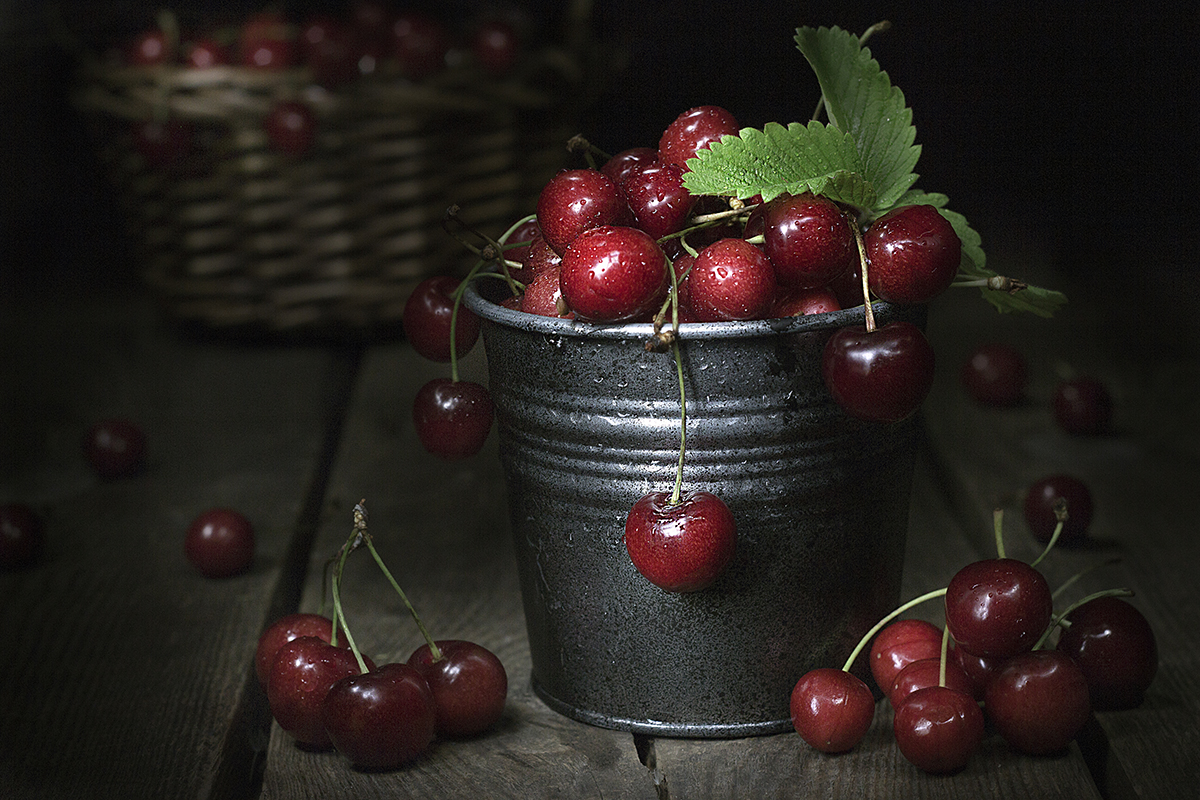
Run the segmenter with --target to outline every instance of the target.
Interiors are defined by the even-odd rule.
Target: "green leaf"
[[[692,194],[730,195],[745,199],[761,194],[765,201],[784,193],[795,194],[809,191],[861,207],[871,208],[876,202],[875,189],[862,177],[862,167],[857,147],[851,137],[837,128],[814,121],[806,125],[792,123],[786,127],[776,123],[768,123],[762,130],[747,128],[740,131],[738,136],[726,136],[697,153],[688,163],[689,171],[684,174],[684,184]]]
[[[916,131],[902,91],[891,84],[890,79],[855,35],[839,28],[822,28],[801,27],[796,30],[795,42],[816,74],[830,122],[851,136],[859,150],[864,178],[874,186],[877,196],[876,210],[891,208],[918,178],[914,170],[922,148],[915,143]]]

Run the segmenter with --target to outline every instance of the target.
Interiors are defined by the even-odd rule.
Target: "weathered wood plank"
[[[1042,565],[1053,585],[1105,559],[1119,556],[1121,563],[1091,572],[1063,597],[1063,604],[1104,588],[1126,585],[1137,593],[1132,602],[1150,619],[1160,646],[1160,670],[1144,704],[1135,710],[1100,713],[1087,745],[1101,763],[1098,770],[1110,796],[1163,797],[1194,793],[1200,772],[1195,753],[1200,740],[1200,689],[1196,669],[1200,654],[1194,634],[1200,626],[1200,595],[1189,569],[1200,560],[1200,543],[1195,536],[1194,490],[1200,482],[1200,357],[1200,336],[1173,324],[1144,294],[1119,285],[1069,285],[1072,304],[1053,320],[970,314],[950,304],[933,316],[930,330],[943,365],[927,406],[930,434],[940,462],[940,469],[967,529],[980,545],[991,536],[988,508],[1004,507],[1010,555],[1029,559],[1041,549],[1027,533],[1017,502],[1030,482],[1057,471],[1074,474],[1088,484],[1097,503],[1090,546],[1058,549]],[[957,382],[957,367],[972,348],[988,339],[1009,342],[1028,356],[1031,376],[1027,403],[1012,409],[987,409],[968,402]],[[1115,431],[1107,437],[1073,437],[1056,428],[1050,409],[1051,393],[1067,372],[1094,374],[1108,383],[1116,398]],[[1169,289],[1195,297],[1195,270]]]
[[[565,719],[542,704],[529,690],[529,655],[495,438],[474,458],[449,464],[424,453],[411,426],[411,402],[417,388],[429,378],[448,374],[446,366],[426,362],[405,345],[373,349],[364,362],[333,473],[301,606],[306,611],[319,608],[322,565],[350,534],[353,503],[366,498],[370,530],[382,556],[436,638],[467,638],[494,650],[506,666],[511,686],[506,710],[497,730],[469,741],[442,741],[419,763],[388,773],[360,773],[338,754],[303,752],[275,725],[272,733],[263,785],[263,800],[349,796],[364,798],[447,797],[532,798],[547,797],[645,797],[654,790],[628,734],[598,729]],[[343,601],[354,638],[377,663],[405,659],[422,641],[406,610],[365,551],[355,552],[345,571]],[[481,351],[463,361],[463,376],[484,381],[484,360]]]
[[[251,788],[254,754],[265,746],[265,726],[255,719],[247,689],[253,680],[251,661],[257,637],[284,582],[285,567],[310,487],[320,474],[325,427],[347,390],[349,377],[332,351],[317,348],[243,347],[185,340],[159,327],[151,305],[140,298],[64,298],[6,308],[0,326],[1,401],[0,498],[31,503],[46,516],[48,547],[42,563],[28,570],[0,575],[0,611],[7,637],[0,653],[0,784],[6,797],[235,797]],[[241,509],[256,525],[257,555],[250,574],[217,582],[204,578],[188,566],[182,551],[183,532],[193,516],[217,504]],[[147,470],[135,478],[106,482],[95,479],[83,461],[80,444],[87,425],[107,415],[126,415],[144,426],[150,447]]]

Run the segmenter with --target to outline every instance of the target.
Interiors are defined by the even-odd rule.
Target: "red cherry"
[[[633,218],[627,202],[613,181],[598,170],[586,169],[573,169],[560,172],[544,185],[537,201],[536,214],[544,238],[554,251],[563,256],[568,245],[586,230],[603,226],[629,224]]]
[[[152,169],[171,170],[181,167],[193,150],[195,135],[194,127],[188,122],[173,118],[162,120],[156,119],[134,122],[131,130],[134,147]]]
[[[636,165],[623,175],[619,188],[633,214],[637,226],[656,240],[683,229],[696,205],[697,199],[684,186],[682,180],[683,170],[679,167],[657,159]]]
[[[317,637],[302,636],[285,644],[279,649],[268,673],[267,684],[268,703],[273,716],[283,730],[302,744],[315,749],[327,749],[333,745],[322,719],[321,705],[331,687],[344,677],[360,674],[360,669],[351,649],[333,646]],[[374,668],[370,660],[364,656],[368,669]]]
[[[419,80],[430,76],[444,69],[449,48],[449,35],[441,22],[427,15],[416,12],[404,12],[397,15],[392,24],[394,54],[408,76]]]
[[[690,307],[699,321],[753,320],[767,317],[775,300],[776,292],[775,270],[761,249],[739,238],[724,238],[705,247],[696,257],[688,279]]]
[[[996,558],[973,562],[960,569],[949,582],[944,600],[946,624],[951,635],[960,647],[973,653],[994,658],[1007,658],[1030,649],[1047,628],[1053,614],[1051,591],[1045,578],[1037,569],[1022,561],[1008,558]]]
[[[659,157],[666,163],[673,164],[686,171],[688,159],[693,158],[698,150],[708,148],[713,141],[717,141],[724,135],[736,135],[740,129],[736,118],[724,108],[709,105],[695,107],[682,112],[664,131],[658,144]]]
[[[320,706],[320,718],[333,746],[359,768],[382,770],[394,769],[415,760],[428,751],[435,738],[435,709],[434,698],[426,681],[416,670],[406,664],[389,663],[365,673],[347,675],[331,685]]]
[[[620,188],[631,173],[638,167],[645,164],[660,162],[657,149],[648,147],[637,147],[624,150],[613,156],[600,167],[600,171],[608,177]]]
[[[229,64],[230,60],[228,50],[223,44],[212,38],[202,38],[192,42],[187,51],[186,62],[187,66],[193,69],[207,69],[217,66]]]
[[[924,303],[939,295],[949,287],[957,274],[961,260],[961,242],[949,221],[931,205],[913,205],[892,210],[876,220],[867,231],[864,242],[869,263],[868,278],[871,291],[881,299],[897,303]]]
[[[532,279],[528,282],[519,302],[519,311],[544,316],[570,319],[574,318],[574,313],[568,310],[562,314],[565,303],[560,306],[562,295],[560,279],[560,269],[556,266],[551,268],[545,268],[535,273]]]
[[[540,226],[535,218],[527,220],[513,230],[506,243],[505,255],[506,259],[522,264],[522,268],[531,248],[534,239],[541,238]]]
[[[475,29],[471,39],[471,50],[477,62],[487,71],[496,75],[503,75],[509,73],[516,62],[520,49],[519,37],[514,27],[504,20],[495,18],[486,20]]]
[[[436,727],[439,735],[449,738],[465,738],[484,732],[496,724],[504,711],[508,684],[506,671],[498,657],[488,649],[472,642],[460,640],[436,641],[442,657],[435,661],[427,643],[411,654],[407,662],[426,680],[432,692],[436,707]]]
[[[186,559],[202,574],[211,578],[225,578],[243,573],[249,569],[254,555],[254,537],[252,525],[246,517],[237,511],[221,508],[213,508],[197,516],[188,527],[184,541]]]
[[[822,196],[805,193],[797,196],[781,196],[770,202],[764,210],[763,250],[775,268],[780,286],[795,288],[814,288],[828,285],[860,261],[854,231],[842,208]]]
[[[909,663],[897,673],[886,693],[890,702],[897,708],[909,694],[924,688],[942,685],[942,673],[940,653],[935,657],[922,659]],[[974,684],[958,664],[948,658],[946,663],[944,685],[970,696],[974,696]]]
[[[454,293],[462,282],[453,276],[434,276],[423,280],[416,286],[406,302],[402,318],[402,323],[406,337],[416,352],[425,358],[437,362],[449,362],[451,357],[450,338],[451,321],[454,316]],[[470,351],[479,337],[481,321],[478,316],[464,305],[460,303],[455,322],[454,350],[460,359]]]
[[[270,668],[279,649],[289,642],[302,636],[312,636],[329,643],[332,637],[332,621],[325,616],[309,613],[294,613],[282,617],[273,623],[260,635],[255,654],[255,672],[260,683],[265,686]],[[344,637],[339,639],[339,646],[349,646],[341,644],[346,641]]]
[[[842,309],[841,304],[832,290],[825,288],[813,288],[811,289],[791,289],[779,291],[770,312],[772,317],[781,318],[833,312]]]
[[[544,271],[552,270],[557,274],[561,266],[562,256],[556,252],[539,232],[530,242],[529,249],[525,256],[522,269],[524,273],[534,276]]]
[[[825,667],[812,670],[801,677],[793,689],[790,698],[790,714],[795,729],[809,745],[822,752],[839,753],[851,750],[861,742],[872,722],[875,708],[875,699],[867,685],[851,673],[838,669]]]
[[[935,774],[951,773],[962,769],[983,740],[985,729],[984,715],[972,695],[947,687],[931,686],[916,691],[906,696],[896,708],[893,723],[893,730],[898,747],[906,759],[923,771]]]
[[[712,493],[696,490],[684,494],[678,503],[671,503],[671,492],[650,492],[638,500],[627,516],[624,541],[631,560],[640,573],[657,586],[670,592],[691,592],[706,588],[716,581],[733,557],[736,547],[736,522],[726,504]]]
[[[1019,752],[1034,755],[1052,754],[1062,751],[1084,726],[1091,713],[1088,684],[1080,666],[1068,654],[1055,650],[1038,650],[1022,653],[1011,658],[987,685],[984,700],[987,718],[1004,739]]]
[[[834,400],[850,415],[864,420],[889,423],[903,420],[916,412],[931,388],[934,374],[934,351],[920,328],[908,322],[896,321],[870,332],[863,327],[842,327],[829,338],[823,353],[822,376]]]
[[[38,559],[44,547],[44,525],[39,515],[30,507],[22,503],[2,503],[0,507],[0,570],[6,571],[23,568],[32,564]]]
[[[492,427],[494,412],[490,395],[485,387],[477,383],[463,380],[455,381],[448,378],[435,378],[422,386],[414,399],[413,412],[414,427],[422,444],[428,452],[448,460],[455,460],[473,455],[481,449]]]
[[[1023,355],[1014,348],[1000,343],[987,343],[975,349],[961,367],[960,380],[969,395],[980,404],[997,407],[1009,407],[1019,404],[1024,397],[1028,379],[1028,369]]]
[[[240,63],[244,66],[259,69],[279,70],[293,66],[297,59],[296,45],[284,15],[278,11],[271,10],[251,14],[244,22],[239,33],[238,46],[238,55]]]
[[[869,654],[870,670],[877,685],[884,694],[888,693],[895,677],[903,668],[914,661],[940,657],[943,632],[936,626],[921,619],[900,619],[887,625],[874,637]]]
[[[272,145],[276,150],[291,156],[301,155],[311,147],[315,138],[317,121],[315,114],[310,106],[305,103],[297,101],[280,101],[273,106],[264,120],[264,128]]]
[[[971,682],[972,688],[972,695],[978,700],[982,700],[987,685],[994,676],[1004,665],[1007,659],[981,656],[970,652],[958,646],[952,641],[950,645],[948,657],[958,665]]]
[[[1130,603],[1118,597],[1103,596],[1089,601],[1072,611],[1066,618],[1070,625],[1061,633],[1056,649],[1071,656],[1080,667],[1087,681],[1092,708],[1100,710],[1130,709],[1140,705],[1157,672],[1159,659],[1158,648],[1152,628],[1144,616]]]
[[[1042,542],[1049,542],[1057,525],[1056,504],[1060,498],[1066,501],[1067,516],[1058,539],[1058,543],[1069,544],[1076,543],[1085,538],[1094,513],[1094,502],[1090,491],[1085,483],[1074,476],[1063,474],[1055,474],[1038,479],[1027,489],[1023,505],[1024,517],[1035,538]]]
[[[90,427],[84,439],[84,452],[87,460],[97,474],[103,479],[115,479],[128,477],[138,474],[144,468],[146,452],[146,438],[140,427],[128,420],[114,418],[100,421]]]
[[[174,60],[171,44],[165,33],[160,30],[150,30],[142,33],[135,38],[126,51],[126,63],[136,66],[155,66],[169,63]]]
[[[1099,435],[1111,432],[1113,411],[1113,399],[1106,385],[1098,379],[1090,377],[1081,377],[1061,382],[1056,388],[1053,399],[1053,411],[1056,422],[1066,432],[1076,435]]]
[[[585,231],[575,238],[564,253],[560,276],[562,295],[568,307],[581,319],[599,322],[626,322],[648,317],[660,306],[668,291],[669,281],[666,256],[652,237],[640,230],[631,227],[603,226]]]

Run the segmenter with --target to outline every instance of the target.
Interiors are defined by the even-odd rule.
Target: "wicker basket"
[[[396,74],[377,73],[331,92],[316,86],[305,68],[276,72],[224,66],[201,70],[178,67],[129,67],[91,63],[83,66],[76,102],[94,124],[102,160],[111,174],[144,262],[144,276],[173,318],[214,328],[294,332],[366,332],[395,328],[412,287],[424,276],[461,269],[467,252],[442,229],[446,207],[458,203],[466,220],[484,230],[499,231],[532,209],[541,186],[567,161],[566,141],[574,134],[589,75],[572,50],[554,49],[530,55],[521,72],[501,80],[469,66],[456,67],[418,85]],[[150,166],[132,143],[132,122],[158,116],[188,121],[197,129],[196,146],[183,167],[166,171]],[[274,102],[300,98],[313,109],[318,121],[315,143],[301,156],[286,156],[270,147],[262,122]]]

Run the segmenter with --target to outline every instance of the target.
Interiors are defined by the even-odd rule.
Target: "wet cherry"
[[[352,674],[341,678],[331,685],[320,704],[320,720],[334,748],[359,768],[381,770],[394,769],[415,760],[428,751],[434,740],[436,712],[433,694],[425,680],[416,670],[406,664],[388,663],[366,673]]]
[[[321,717],[321,706],[326,694],[335,683],[345,677],[360,674],[361,670],[351,650],[343,647],[335,647],[318,637],[301,636],[285,644],[279,649],[268,673],[267,684],[268,703],[273,716],[282,729],[302,744],[317,749],[328,749],[332,744]],[[364,656],[368,669],[373,668],[372,662]]]
[[[940,657],[943,633],[936,625],[920,619],[901,619],[888,624],[874,637],[869,654],[869,662],[872,675],[877,685],[884,694],[888,693],[896,675],[911,662],[924,659]]]
[[[735,554],[737,536],[736,523],[730,510],[720,498],[709,492],[696,490],[682,494],[678,503],[672,503],[670,491],[652,492],[637,500],[627,517],[624,539],[629,556],[640,573],[657,586],[670,592],[691,592],[706,588],[716,581]]]
[[[256,649],[255,660],[255,673],[261,684],[265,687],[269,670],[279,649],[289,642],[302,636],[313,636],[329,643],[332,637],[332,621],[325,616],[311,613],[293,613],[279,618],[261,633]],[[339,639],[340,646],[347,641],[343,637]]]
[[[880,422],[897,422],[915,414],[932,386],[934,370],[934,352],[921,329],[909,322],[895,321],[871,331],[861,327],[845,327],[834,333],[827,342],[823,355],[822,368],[823,378],[835,401],[850,415],[864,420]]]
[[[436,362],[449,362],[451,357],[450,338],[451,323],[454,312],[454,294],[461,283],[456,277],[442,275],[426,278],[416,286],[406,302],[402,318],[405,336],[419,355]],[[478,316],[463,304],[460,304],[455,322],[455,352],[460,358],[470,351],[479,337],[481,322]]]
[[[418,391],[413,404],[413,421],[416,432],[423,446],[429,453],[451,460],[472,456],[481,449],[492,427],[494,411],[490,395],[486,387],[472,381],[435,378],[423,385]]]
[[[435,660],[428,644],[423,645],[410,655],[407,664],[416,670],[428,684],[435,702],[437,734],[449,738],[463,738],[477,735],[494,726],[502,715],[506,703],[508,681],[505,669],[496,655],[480,645],[464,640],[440,640],[435,642],[442,657]]]
[[[1045,578],[1037,569],[1022,561],[1008,558],[995,558],[977,561],[963,567],[953,576],[947,587],[945,598],[946,625],[958,646],[974,654],[996,658],[1006,658],[1030,649],[1047,628],[1052,616],[1052,600],[1050,588]]]

